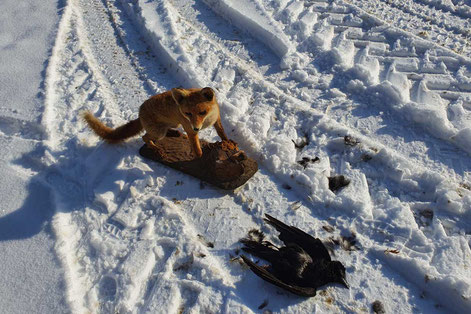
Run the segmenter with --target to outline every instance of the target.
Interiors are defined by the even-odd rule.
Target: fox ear
[[[201,90],[201,94],[208,100],[212,100],[215,94],[212,88],[208,87],[206,87]]]
[[[177,103],[180,103],[186,96],[186,95],[185,91],[179,88],[173,88],[171,91],[172,96]]]

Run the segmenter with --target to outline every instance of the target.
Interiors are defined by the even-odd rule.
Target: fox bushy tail
[[[97,119],[93,114],[89,112],[85,112],[83,115],[84,120],[86,121],[89,126],[94,132],[96,134],[104,140],[109,143],[117,143],[121,142],[126,139],[136,135],[140,133],[143,129],[139,118],[131,121],[125,124],[114,129],[107,126]]]

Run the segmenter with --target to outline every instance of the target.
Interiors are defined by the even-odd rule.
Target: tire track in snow
[[[451,1],[451,5],[448,3],[444,3],[440,0],[413,0],[416,2],[421,3],[435,9],[444,11],[445,12],[449,12],[454,15],[463,18],[471,18],[471,6],[464,3],[464,1]]]
[[[135,55],[133,51],[124,43],[132,37],[138,37],[137,33],[128,34],[131,30],[124,32],[119,26],[122,16],[120,16],[118,10],[113,3],[108,0],[101,0],[106,9],[105,11],[107,14],[112,26],[119,45],[124,51],[126,55],[129,59],[132,66],[130,68],[136,71],[140,80],[146,83],[145,89],[148,94],[154,94],[158,93],[160,89],[155,81],[154,81],[144,73],[143,73],[141,64],[142,59]],[[146,61],[149,59],[153,59],[151,62],[155,61],[155,56],[150,56],[149,50],[144,50],[145,46],[146,45],[140,45],[136,40],[133,44],[143,50],[146,55]],[[155,67],[153,72],[161,72],[165,69]],[[82,7],[86,7],[87,3],[81,2]],[[146,62],[147,67],[149,67],[150,62]],[[95,10],[95,12],[103,12],[99,10]],[[133,87],[129,87],[131,90]],[[140,51],[141,55],[143,52]]]
[[[276,71],[279,61],[279,57],[266,44],[261,42],[250,36],[243,36],[246,34],[235,26],[229,24],[226,20],[214,15],[213,10],[208,4],[203,1],[194,1],[190,2],[181,0],[170,0],[172,10],[177,11],[180,19],[184,19],[185,24],[195,28],[207,38],[216,42],[218,46],[222,47],[233,56],[238,58],[240,63],[244,63],[247,67],[265,74],[270,71]]]
[[[382,26],[382,22],[369,22],[367,16],[355,19],[350,16],[355,12],[343,6],[343,16],[338,17],[341,6],[326,5],[319,8],[314,7],[314,12],[322,12],[321,21],[327,21],[338,28],[326,26],[322,28],[330,34],[321,44],[329,50],[336,54],[339,62],[347,68],[351,66],[352,62],[358,63],[363,61],[365,65],[371,67],[370,80],[375,84],[379,81],[387,80],[399,85],[401,80],[399,76],[402,72],[411,81],[423,80],[423,90],[427,93],[429,89],[435,92],[447,102],[458,99],[461,95],[465,100],[470,96],[469,73],[470,61],[439,49],[434,49],[433,44],[427,45],[425,41],[415,40],[402,31],[388,30]],[[403,86],[406,90],[411,89],[409,93],[405,93],[402,101],[408,101],[409,97],[420,103],[421,99],[415,99],[417,85],[413,83],[411,87]],[[456,74],[457,77],[464,76],[463,80],[452,79],[451,74]],[[364,49],[363,55],[355,56],[358,51]],[[374,59],[379,59],[379,67],[373,63]],[[465,75],[459,75],[460,70]],[[440,84],[440,80],[447,82]]]
[[[395,26],[406,30],[410,33],[428,40],[445,48],[450,49],[457,53],[470,57],[471,55],[471,45],[470,41],[471,35],[469,22],[459,17],[449,14],[445,14],[438,10],[409,1],[406,3],[397,3],[394,1],[384,1],[364,2],[353,0],[349,0],[348,2],[366,11]]]
[[[86,159],[94,156],[94,152],[83,146],[86,142],[83,132],[83,126],[80,122],[80,112],[86,103],[103,114],[110,114],[119,118],[120,111],[116,109],[114,96],[109,83],[100,72],[99,67],[90,50],[79,9],[75,2],[70,2],[66,8],[53,55],[48,77],[47,114],[43,123],[47,125],[51,136],[48,145],[48,152],[51,165],[45,174],[46,180],[56,192],[59,211],[54,218],[53,225],[57,239],[57,253],[66,270],[67,294],[72,311],[79,312],[95,311],[98,306],[96,300],[97,268],[103,265],[90,266],[90,253],[87,241],[97,245],[96,232],[91,226],[96,226],[104,219],[97,208],[88,209],[86,201],[90,196],[89,180],[87,176],[90,172],[90,162]],[[107,277],[108,286],[112,285],[111,277]],[[80,182],[70,180],[72,178],[81,178]],[[113,167],[113,162],[107,165],[109,169]],[[105,162],[113,161],[113,158],[108,158]],[[97,250],[97,246],[91,248]]]
[[[414,123],[421,123],[423,127],[417,129],[427,129],[427,124],[421,122],[424,116],[431,115],[442,128],[438,131],[429,127],[428,130],[433,136],[446,140],[466,150],[466,145],[458,143],[459,136],[464,135],[465,127],[461,120],[469,119],[469,114],[465,109],[461,118],[455,119],[451,113],[457,107],[465,106],[471,97],[469,78],[459,73],[467,71],[459,66],[470,66],[469,61],[455,57],[442,55],[423,43],[404,39],[401,32],[391,31],[381,26],[381,22],[368,21],[368,17],[353,17],[353,11],[347,7],[325,3],[306,7],[305,11],[298,12],[301,22],[286,20],[285,31],[294,32],[303,51],[313,50],[312,41],[320,48],[319,54],[323,56],[323,49],[328,51],[327,56],[321,57],[320,66],[326,57],[333,58],[342,67],[333,70],[334,82],[338,81],[346,92],[350,94],[349,88],[345,88],[345,81],[359,79],[367,86],[370,86],[373,94],[365,97],[357,97],[359,102],[371,101],[375,93],[385,94],[398,92],[398,99],[387,101],[399,104],[387,106],[394,112],[411,117],[409,127],[414,127]],[[306,16],[314,20],[314,33],[304,30],[304,36],[300,36],[299,28],[304,22]],[[293,1],[284,9],[274,14],[279,17],[290,16],[291,8],[298,1]],[[452,74],[464,78],[457,80],[452,78]],[[456,139],[449,137],[456,131],[455,126],[459,131],[454,135]],[[361,87],[361,94],[365,95],[365,90]],[[393,137],[386,141],[397,141]],[[398,147],[405,146],[404,143],[399,143]],[[379,137],[379,141],[386,140]],[[454,119],[449,121],[450,116]],[[327,62],[327,67],[331,64]]]
[[[56,251],[66,273],[65,279],[66,285],[66,297],[70,307],[73,312],[86,312],[83,303],[83,293],[84,279],[79,274],[81,268],[75,256],[69,253],[74,250],[76,245],[79,240],[77,229],[71,228],[71,214],[59,212],[54,217],[52,223],[52,228],[56,237]],[[66,4],[59,26],[57,36],[47,70],[45,82],[46,89],[45,96],[45,110],[43,116],[42,125],[45,127],[48,137],[46,144],[52,151],[56,147],[58,142],[57,125],[52,125],[56,118],[55,106],[59,98],[55,89],[60,80],[57,71],[62,53],[66,46],[67,35],[70,33],[72,20],[73,10],[69,2]],[[59,202],[60,197],[56,191],[56,202]],[[47,159],[53,159],[49,162],[52,164],[54,160],[52,156]],[[54,182],[51,183],[54,189]]]
[[[74,2],[69,2],[65,9],[64,15],[60,25],[47,76],[46,110],[43,121],[50,135],[48,145],[51,168],[46,175],[46,179],[56,192],[59,212],[55,215],[52,225],[57,238],[57,248],[58,255],[66,270],[67,298],[73,312],[86,312],[96,307],[93,301],[93,290],[95,270],[87,265],[87,252],[83,249],[85,240],[90,235],[86,215],[96,216],[93,211],[88,212],[84,201],[75,202],[71,197],[75,194],[87,193],[87,179],[68,188],[71,184],[70,177],[81,177],[75,170],[82,170],[87,167],[85,159],[87,152],[74,139],[81,130],[74,125],[80,124],[78,118],[80,110],[87,101],[93,103],[99,111],[113,111],[113,98],[108,81],[101,75],[96,62],[88,49],[86,36],[83,32],[84,28],[78,12],[78,8]],[[108,286],[113,284],[108,276]]]

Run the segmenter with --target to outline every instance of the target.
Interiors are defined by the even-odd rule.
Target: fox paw
[[[152,148],[157,149],[157,147],[153,140],[150,140],[146,143]]]
[[[145,143],[150,147],[153,148],[157,148],[156,144],[153,142],[155,141],[151,136],[146,133],[142,138]]]

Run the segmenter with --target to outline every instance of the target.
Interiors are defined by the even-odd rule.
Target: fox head
[[[181,113],[190,123],[193,130],[197,132],[206,126],[204,123],[209,114],[214,113],[214,109],[217,109],[217,104],[214,91],[208,87],[200,89],[186,89],[174,88],[171,90],[172,96],[178,105]]]

